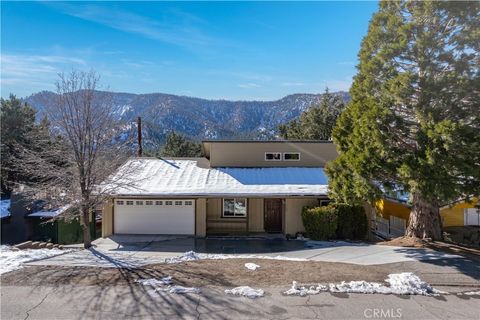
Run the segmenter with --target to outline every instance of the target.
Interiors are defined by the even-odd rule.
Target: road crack
[[[31,308],[26,311],[26,317],[23,319],[26,320],[29,318],[31,312],[37,308],[45,301],[47,297],[55,291],[55,289],[53,289],[53,290],[49,292],[42,298],[40,302]]]

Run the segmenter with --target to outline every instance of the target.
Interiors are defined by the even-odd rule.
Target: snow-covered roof
[[[5,199],[4,200],[0,200],[0,218],[5,218],[10,216],[11,199]]]
[[[30,217],[38,217],[51,218],[56,217],[61,214],[65,212],[67,209],[71,207],[71,205],[65,205],[65,206],[51,210],[47,211],[43,211],[45,210],[35,212],[28,215]]]
[[[327,178],[322,168],[298,167],[240,168],[207,168],[198,166],[196,159],[178,160],[146,158],[139,158],[130,160],[118,170],[108,183],[103,185],[103,190],[112,195],[123,196],[266,196],[288,196],[327,195]]]

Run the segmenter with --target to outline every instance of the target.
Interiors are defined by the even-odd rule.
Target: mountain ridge
[[[276,100],[243,100],[207,99],[163,93],[155,93],[139,94],[123,92],[99,91],[104,94],[109,94],[119,120],[123,121],[133,128],[136,117],[142,117],[146,142],[153,145],[162,144],[167,134],[172,131],[183,134],[194,140],[209,139],[230,139],[234,138],[257,139],[261,140],[276,138],[278,126],[297,118],[302,113],[311,107],[320,103],[324,94],[294,93]],[[23,99],[37,110],[39,117],[43,116],[44,107],[53,102],[56,94],[50,91],[41,91]],[[332,94],[341,96],[346,103],[349,99],[348,92],[339,91]]]

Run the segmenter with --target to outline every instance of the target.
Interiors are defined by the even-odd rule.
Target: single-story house
[[[209,141],[202,142],[204,158],[148,158],[142,157],[130,159],[102,187],[104,192],[108,192],[109,198],[102,210],[102,237],[114,234],[182,234],[202,237],[208,234],[252,233],[275,232],[294,235],[298,232],[304,232],[301,214],[303,207],[320,205],[328,203],[327,190],[327,178],[324,172],[324,167],[327,162],[336,158],[337,154],[334,144],[329,141]]]

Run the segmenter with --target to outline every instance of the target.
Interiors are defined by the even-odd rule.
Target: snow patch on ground
[[[412,273],[406,272],[408,273],[390,274],[385,281],[390,285],[388,286],[381,283],[362,281],[355,281],[336,283],[331,283],[327,286],[319,284],[315,286],[299,286],[297,282],[293,281],[291,288],[284,292],[285,295],[298,295],[302,296],[319,294],[321,292],[350,293],[388,294],[407,295],[422,295],[429,296],[433,295],[446,294],[446,293],[433,288],[427,283],[421,280],[419,277]]]
[[[2,245],[0,248],[0,274],[3,274],[15,270],[23,268],[23,264],[27,262],[48,258],[54,256],[60,255],[71,251],[73,250],[61,250],[56,248],[48,249],[34,249],[20,250],[7,245]]]
[[[282,256],[276,256],[250,255],[245,255],[233,254],[229,255],[225,254],[207,254],[197,253],[193,251],[187,251],[183,255],[175,257],[165,259],[165,263],[170,264],[180,263],[184,262],[191,261],[206,259],[213,260],[236,259],[240,258],[241,259],[264,259],[273,260],[296,261],[308,261],[308,259],[300,258],[293,258]]]
[[[459,293],[456,295],[465,295],[469,296],[476,295],[480,296],[480,290],[479,291],[475,291],[465,292]]]
[[[169,276],[159,279],[152,278],[148,279],[138,279],[134,281],[139,284],[151,287],[155,290],[149,294],[160,292],[166,292],[179,294],[190,293],[195,293],[197,294],[201,292],[200,289],[193,287],[186,287],[173,284],[172,276]]]
[[[245,263],[245,267],[250,270],[254,271],[258,268],[260,268],[260,266],[254,263]]]
[[[241,287],[237,287],[230,289],[225,290],[225,293],[237,296],[242,296],[247,297],[252,299],[265,296],[264,295],[264,290],[260,289],[255,289],[248,286],[239,286]]]
[[[2,218],[10,216],[11,199],[6,199],[4,200],[0,200],[0,217]]]

